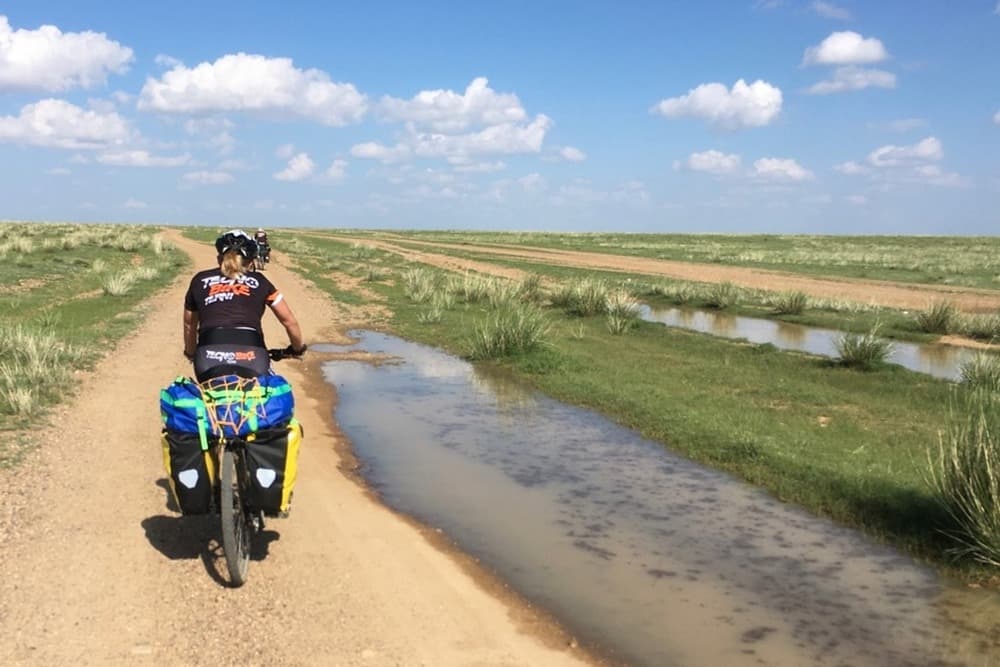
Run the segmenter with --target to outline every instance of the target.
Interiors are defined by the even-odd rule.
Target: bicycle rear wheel
[[[253,529],[244,506],[245,500],[235,454],[227,448],[223,453],[221,465],[221,485],[220,510],[222,529],[222,543],[231,583],[234,587],[242,586],[246,580],[250,554],[250,545]]]

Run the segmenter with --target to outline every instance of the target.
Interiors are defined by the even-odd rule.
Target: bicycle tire
[[[252,534],[252,527],[249,523],[244,506],[243,491],[240,484],[236,458],[234,452],[228,449],[223,452],[221,467],[221,479],[220,510],[222,530],[222,543],[231,585],[235,587],[241,586],[246,582],[250,553],[250,541]]]

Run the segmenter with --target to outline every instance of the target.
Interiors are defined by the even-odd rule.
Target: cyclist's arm
[[[191,357],[195,354],[197,346],[198,316],[197,312],[185,309],[183,320],[184,342],[184,352],[186,356]]]
[[[300,350],[304,347],[304,343],[299,323],[283,298],[276,303],[271,304],[272,311],[285,329],[291,345],[294,350]]]

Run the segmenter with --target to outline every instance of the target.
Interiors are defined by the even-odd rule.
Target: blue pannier
[[[291,386],[281,375],[272,374],[259,377],[248,382],[235,376],[227,376],[212,383],[221,388],[203,388],[189,378],[181,377],[160,392],[161,415],[166,429],[205,436],[213,430],[208,410],[213,409],[224,436],[244,436],[259,429],[272,428],[284,425],[294,416],[294,399]]]

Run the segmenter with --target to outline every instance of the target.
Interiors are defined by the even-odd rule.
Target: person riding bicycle
[[[259,227],[254,235],[254,239],[258,245],[259,254],[262,261],[264,262],[269,261],[269,256],[270,248],[267,236],[267,234],[264,229]]]
[[[184,355],[194,363],[197,381],[229,374],[251,377],[264,375],[270,372],[270,360],[262,331],[261,320],[265,307],[269,307],[284,327],[289,339],[291,355],[301,355],[306,349],[298,321],[280,292],[264,275],[254,270],[258,251],[257,242],[242,230],[233,229],[218,237],[215,243],[218,254],[219,267],[198,272],[192,279],[185,297],[183,324]]]

